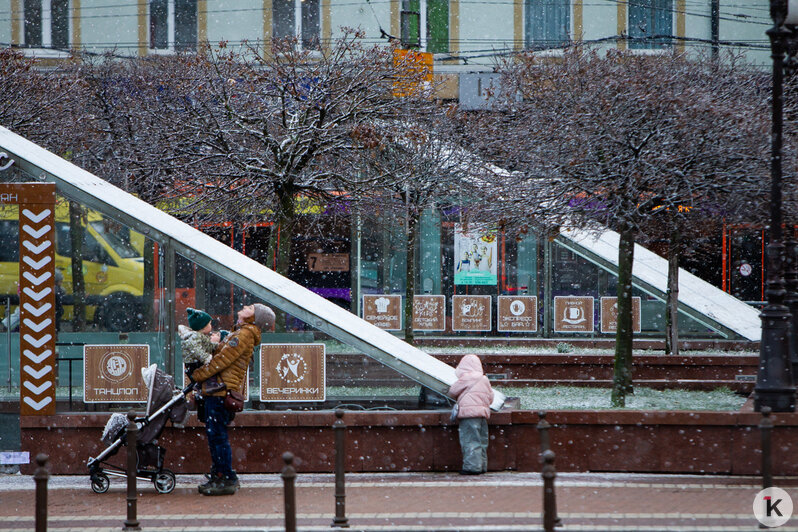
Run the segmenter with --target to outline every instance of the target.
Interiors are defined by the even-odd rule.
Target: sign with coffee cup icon
[[[617,322],[618,314],[617,297],[601,297],[601,333],[613,333],[617,332]],[[632,311],[633,333],[641,333],[641,297],[632,297]]]
[[[112,344],[108,345],[84,345],[84,403],[128,403],[145,402],[147,398],[147,389],[142,380],[141,369],[149,366],[149,345],[125,345]]]
[[[554,332],[563,333],[592,333],[594,330],[594,297],[568,296],[556,296],[554,299]]]
[[[537,332],[537,296],[498,296],[498,311],[497,330],[500,332]]]

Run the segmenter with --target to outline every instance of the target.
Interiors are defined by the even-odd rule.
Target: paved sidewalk
[[[542,530],[542,483],[539,473],[498,472],[471,478],[449,473],[347,474],[346,508],[351,530],[459,531]],[[760,489],[759,478],[685,475],[559,474],[556,483],[557,503],[563,531],[758,531],[752,508],[754,496]],[[282,530],[284,525],[282,479],[277,475],[241,475],[242,488],[234,497],[205,497],[198,494],[195,486],[203,480],[197,475],[178,475],[178,486],[172,494],[158,495],[150,483],[139,481],[138,517],[143,531],[249,531]],[[49,479],[48,531],[79,531],[120,530],[126,518],[126,480],[113,478],[109,492],[100,496],[91,492],[88,477],[62,476]],[[334,514],[334,476],[327,474],[299,474],[296,484],[298,530],[329,530]],[[17,475],[0,475],[0,532],[34,529],[35,496],[33,477]],[[775,485],[789,491],[798,508],[798,478],[776,478]],[[798,515],[778,531],[798,531]]]

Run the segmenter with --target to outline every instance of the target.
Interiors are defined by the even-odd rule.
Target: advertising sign
[[[453,331],[490,331],[492,322],[492,299],[490,295],[456,295],[452,297],[453,314]]]
[[[261,378],[260,399],[265,402],[286,401],[324,401],[326,396],[326,381],[325,348],[324,344],[261,344]]]
[[[317,272],[349,272],[349,254],[345,253],[307,253],[307,265],[308,271]]]
[[[497,330],[500,332],[537,332],[537,296],[498,296],[498,311]]]
[[[391,295],[369,294],[363,296],[363,319],[368,322],[385,330],[402,330],[402,314],[401,295]]]
[[[495,230],[489,230],[484,226],[469,224],[467,232],[461,224],[456,223],[454,234],[454,285],[496,285],[498,280],[497,273],[497,234]]]
[[[147,390],[142,381],[141,370],[149,365],[149,345],[123,345],[114,344],[110,345],[84,345],[84,403],[102,403],[106,402],[123,403],[146,402],[147,398]]]
[[[594,330],[594,298],[590,297],[566,296],[556,296],[554,299],[554,332],[573,333],[592,333]]]
[[[601,333],[613,333],[617,332],[617,320],[618,314],[617,297],[601,297],[600,305],[601,317]],[[637,333],[641,332],[641,297],[632,297],[632,314],[633,332]]]
[[[445,313],[445,307],[446,299],[444,295],[415,295],[413,299],[413,330],[420,331],[444,331],[446,328]]]

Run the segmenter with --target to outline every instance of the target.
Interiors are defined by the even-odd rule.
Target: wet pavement
[[[563,531],[757,531],[759,526],[753,514],[753,499],[762,486],[757,477],[573,473],[558,475],[556,482],[557,505]],[[495,472],[476,477],[447,473],[397,473],[347,474],[346,479],[346,514],[351,530],[463,531],[468,530],[542,530],[542,480],[538,473]],[[241,489],[233,496],[208,497],[198,494],[196,486],[204,480],[198,475],[178,475],[174,493],[158,495],[151,483],[139,481],[138,518],[142,530],[241,531],[284,530],[283,482],[279,475],[241,475]],[[92,493],[88,476],[53,476],[48,483],[48,531],[121,530],[126,518],[126,479],[113,479],[107,494]],[[299,530],[330,530],[335,510],[333,474],[299,474],[296,481],[297,521]],[[32,476],[0,475],[0,532],[35,529],[35,488]],[[798,477],[776,478],[773,485],[786,489],[798,506]],[[776,530],[798,532],[798,515]]]

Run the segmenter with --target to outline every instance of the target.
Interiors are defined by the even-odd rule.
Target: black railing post
[[[537,413],[540,420],[536,427],[538,431],[541,444],[541,450],[544,455],[546,451],[551,451],[551,445],[549,431],[549,429],[553,426],[545,420],[547,414],[544,410]],[[552,513],[554,517],[554,526],[561,526],[562,524],[561,520],[557,514],[556,505],[556,501],[552,500]]]
[[[46,465],[49,459],[48,455],[44,454],[38,454],[35,459],[38,466],[34,473],[35,489],[35,532],[45,532],[47,529],[47,494],[49,475]]]
[[[285,463],[281,473],[284,485],[285,532],[296,532],[296,513],[295,490],[295,485],[296,471],[293,465],[294,455],[290,452],[285,452],[282,457]]]
[[[556,473],[554,465],[555,453],[550,450],[543,451],[543,460],[544,464],[542,469],[543,487],[543,524],[545,532],[554,532],[557,517],[556,512],[556,505],[554,481],[556,476]]]
[[[344,414],[343,409],[336,409],[335,414],[337,419],[333,424],[335,447],[335,516],[333,520],[332,527],[348,528],[349,526],[345,508],[345,458],[346,454],[345,449],[345,434],[346,426],[342,418]]]
[[[123,530],[141,530],[137,517],[137,438],[139,429],[135,420],[137,416],[135,411],[131,410],[128,414],[128,425],[126,430],[127,446],[127,518],[124,524]]]

